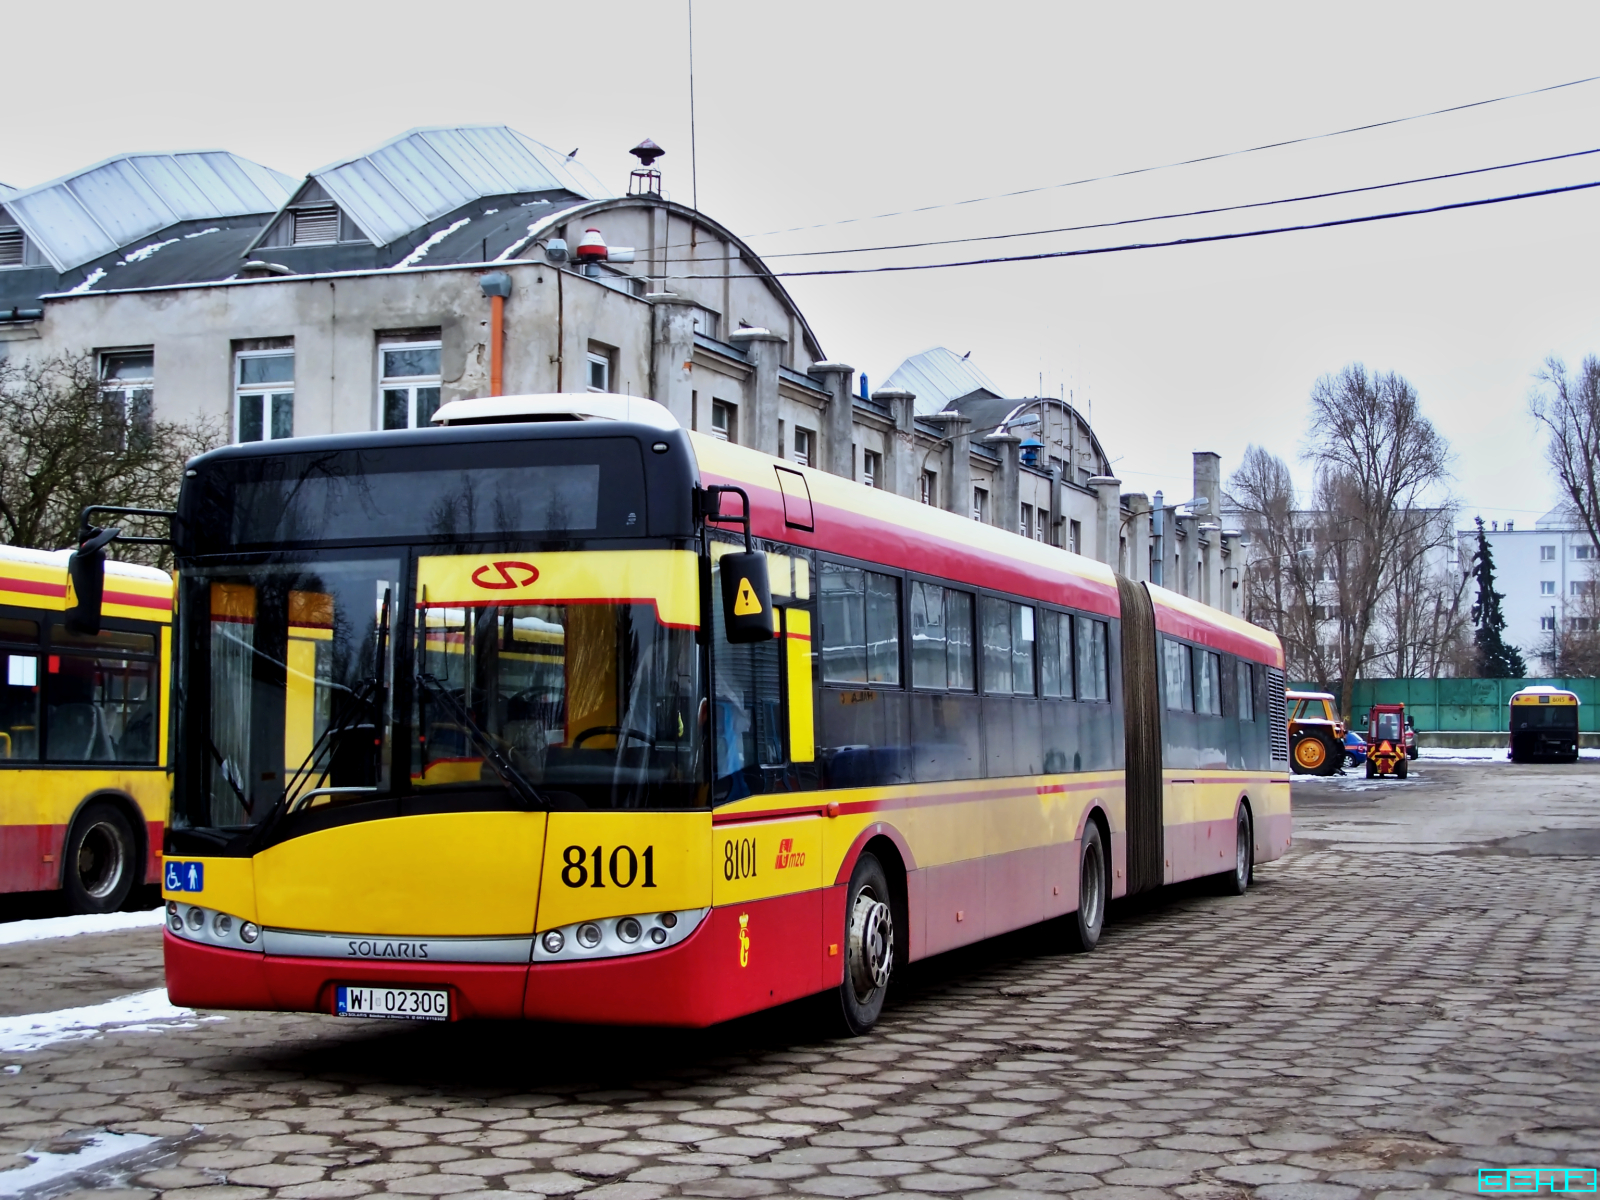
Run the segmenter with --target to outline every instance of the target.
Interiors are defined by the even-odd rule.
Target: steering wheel
[[[643,741],[652,749],[656,746],[656,739],[641,731],[617,726],[595,726],[587,729],[574,736],[571,744],[573,749],[579,748],[583,742],[592,737],[604,736],[631,737]]]

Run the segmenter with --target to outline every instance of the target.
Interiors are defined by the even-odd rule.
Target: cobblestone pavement
[[[595,1197],[872,1196],[1318,1198],[1476,1192],[1480,1166],[1600,1166],[1600,937],[1595,920],[1600,881],[1594,858],[1527,848],[1529,806],[1560,792],[1554,825],[1585,846],[1584,829],[1600,826],[1600,770],[1562,777],[1511,767],[1423,764],[1411,783],[1357,791],[1334,779],[1295,789],[1301,833],[1294,855],[1262,869],[1249,895],[1227,899],[1190,886],[1120,905],[1096,954],[1054,955],[1038,929],[922,964],[901,983],[876,1034],[860,1040],[828,1040],[795,1007],[699,1033],[466,1024],[434,1026],[257,1013],[0,1055],[0,1100],[0,1155],[62,1144],[89,1128],[159,1137],[141,1156],[53,1187],[110,1196],[339,1198],[377,1192],[456,1197],[490,1191]],[[6,974],[48,973],[82,955],[115,957],[113,978],[153,987],[160,968],[151,932],[43,943]],[[1467,802],[1484,817],[1469,843],[1417,831]]]

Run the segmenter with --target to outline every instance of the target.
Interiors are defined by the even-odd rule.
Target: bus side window
[[[54,623],[43,682],[46,717],[45,752],[51,762],[106,762],[152,765],[156,763],[157,677],[155,634],[102,628],[98,635],[76,634]]]
[[[0,645],[0,658],[4,671],[3,687],[0,691],[0,763],[37,761],[39,753],[39,686],[38,625],[34,621],[4,617],[0,622],[0,643],[16,643],[12,646]]]

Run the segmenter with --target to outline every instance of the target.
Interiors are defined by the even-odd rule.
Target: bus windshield
[[[177,790],[174,826],[238,832],[277,814],[370,802],[575,808],[692,807],[706,803],[699,785],[705,717],[693,619],[664,624],[654,601],[616,601],[605,597],[641,593],[640,581],[667,553],[679,586],[669,600],[678,618],[694,614],[693,553],[648,551],[407,558],[383,550],[302,556],[299,561],[189,569],[183,576],[180,721],[186,751]],[[555,602],[488,602],[455,593],[452,578],[488,597],[501,577],[483,571],[507,563],[506,582],[523,585],[542,574],[523,559],[538,561]],[[604,560],[609,578],[596,582],[590,560]],[[403,583],[419,568],[422,584]]]
[[[1577,730],[1579,707],[1575,704],[1517,704],[1511,706],[1511,728],[1513,732],[1525,730]]]

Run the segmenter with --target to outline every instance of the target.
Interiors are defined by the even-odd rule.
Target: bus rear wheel
[[[95,803],[86,808],[73,825],[63,856],[63,885],[68,905],[73,912],[84,914],[113,912],[123,904],[132,888],[137,868],[136,845],[131,827],[123,814],[111,804]]]
[[[841,1021],[848,1036],[859,1036],[870,1031],[880,1016],[894,964],[894,932],[888,880],[879,860],[869,852],[861,854],[856,864],[848,888],[845,915],[845,971],[838,993]]]
[[[1079,900],[1077,910],[1067,918],[1067,947],[1074,952],[1090,952],[1097,946],[1103,927],[1108,892],[1105,847],[1098,825],[1091,820],[1086,826],[1081,846],[1079,877]]]
[[[1220,879],[1223,894],[1244,895],[1253,880],[1253,826],[1249,810],[1241,805],[1236,824],[1236,856],[1233,870],[1222,875]]]

